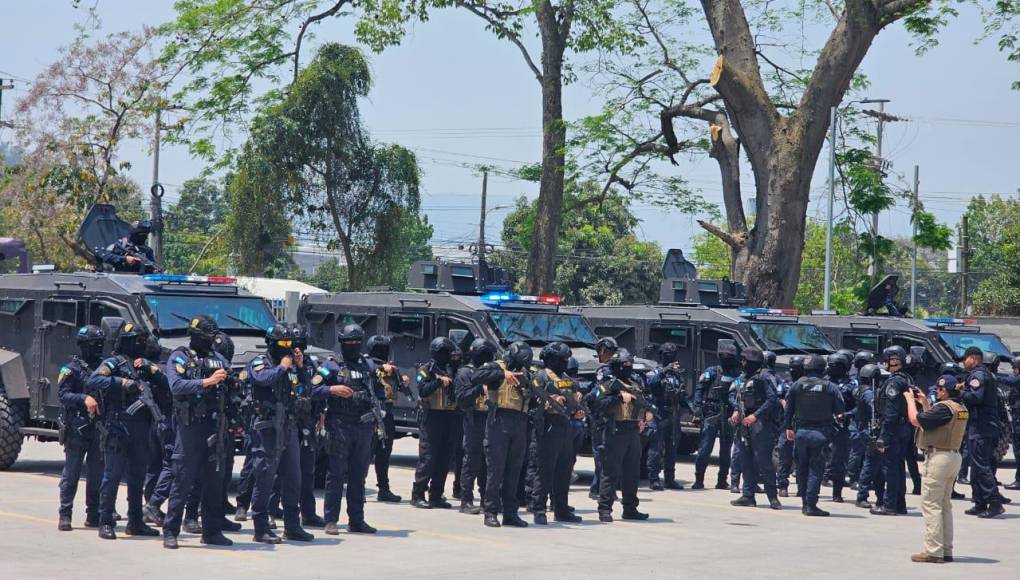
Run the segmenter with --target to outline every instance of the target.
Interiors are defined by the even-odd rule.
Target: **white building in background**
[[[252,277],[237,277],[237,285],[267,301],[275,317],[279,320],[286,320],[286,292],[296,292],[301,296],[312,294],[327,294],[326,290],[295,280]]]

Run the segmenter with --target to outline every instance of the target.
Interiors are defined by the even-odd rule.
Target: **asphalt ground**
[[[72,533],[56,531],[58,483],[63,454],[57,443],[26,442],[18,463],[0,475],[0,579],[79,578],[369,578],[374,579],[457,578],[735,578],[1020,578],[1020,507],[1007,507],[1007,515],[994,520],[982,520],[962,514],[972,504],[965,500],[954,502],[956,519],[955,563],[938,565],[911,563],[908,555],[920,550],[923,531],[918,496],[907,495],[909,516],[875,517],[849,503],[837,504],[824,500],[819,506],[832,512],[832,518],[802,517],[798,498],[785,498],[783,511],[771,511],[762,497],[758,508],[738,508],[728,505],[735,496],[720,490],[651,492],[642,486],[640,508],[653,516],[645,522],[598,523],[594,502],[586,496],[593,460],[582,456],[577,467],[582,476],[572,489],[571,501],[584,523],[492,529],[482,526],[481,517],[464,515],[452,510],[418,510],[407,505],[417,441],[408,438],[397,441],[391,476],[395,491],[406,499],[399,505],[378,503],[370,494],[366,508],[367,520],[381,530],[375,537],[345,533],[326,537],[319,528],[314,543],[285,543],[274,547],[253,543],[250,520],[241,532],[227,533],[236,543],[230,548],[203,547],[197,536],[181,534],[181,550],[164,551],[158,538],[99,540],[95,530],[80,527],[84,517],[84,481],[79,489]],[[693,477],[693,465],[687,457],[677,465],[678,478],[689,483]],[[1013,461],[1000,470],[1000,480],[1011,481]],[[127,514],[123,487],[118,499],[118,512]],[[709,466],[708,479],[714,483],[716,467]],[[374,488],[374,473],[370,472],[367,486]],[[1020,493],[1006,491],[1019,503]],[[969,486],[957,486],[969,495]]]

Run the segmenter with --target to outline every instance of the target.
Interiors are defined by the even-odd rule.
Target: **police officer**
[[[537,459],[537,470],[532,499],[532,508],[535,523],[541,525],[547,524],[546,509],[550,496],[555,521],[577,523],[583,519],[569,511],[568,496],[571,476],[576,458],[569,414],[562,414],[551,408],[546,408],[541,421],[535,423],[536,431],[533,435],[536,441]],[[537,390],[543,390],[567,409],[576,409],[580,396],[580,391],[575,381],[566,375],[567,366],[571,355],[570,347],[561,342],[554,342],[543,347],[540,356],[545,367],[534,374],[533,387]]]
[[[595,353],[599,364],[595,376],[595,381],[589,384],[589,390],[598,381],[612,374],[607,363],[611,357],[619,348],[617,342],[611,337],[602,337],[596,342]],[[605,446],[595,438],[602,436],[602,429],[595,429],[590,417],[589,424],[593,452],[594,468],[592,481],[589,491],[589,498],[597,500],[599,496],[601,467],[601,450]],[[593,391],[585,394],[593,396]]]
[[[846,474],[849,455],[850,438],[848,413],[852,412],[855,407],[855,401],[853,397],[853,390],[854,386],[849,376],[849,371],[852,365],[852,361],[845,352],[838,352],[829,356],[827,360],[826,378],[837,386],[844,405],[844,412],[834,418],[834,425],[831,443],[829,460],[826,466],[824,480],[830,482],[832,487],[832,501],[838,503],[843,503],[842,491],[846,483]]]
[[[863,390],[859,378],[860,371],[864,366],[875,363],[874,352],[863,350],[855,353],[849,375],[850,396],[855,403],[853,409],[848,409],[844,415],[848,423],[849,449],[847,464],[847,479],[852,489],[856,490],[864,458],[867,440],[867,421],[860,421],[859,414],[866,412],[858,406]]]
[[[906,404],[902,393],[908,392],[911,386],[911,377],[905,372],[906,352],[902,347],[894,345],[883,350],[882,357],[890,374],[875,393],[875,411],[881,419],[880,443],[875,447],[880,455],[881,470],[885,488],[881,504],[871,509],[873,515],[894,515],[906,513],[905,496],[905,463],[907,450],[913,447],[912,430],[906,415]]]
[[[665,488],[679,490],[685,488],[675,480],[676,446],[676,434],[680,433],[678,423],[681,419],[681,413],[687,410],[685,374],[687,370],[679,368],[678,358],[679,348],[675,343],[665,342],[659,347],[658,356],[660,366],[646,374],[645,384],[651,399],[658,409],[661,420],[653,420],[648,427],[649,439],[646,463],[650,488],[657,491]],[[659,480],[659,472],[664,472],[664,482]]]
[[[798,488],[804,490],[802,497],[802,513],[807,516],[828,516],[829,512],[819,509],[817,505],[825,463],[824,454],[831,438],[833,417],[844,412],[843,404],[836,385],[822,377],[827,362],[820,355],[812,354],[806,358],[804,363],[805,375],[792,386],[788,395],[785,418],[787,440],[795,440],[795,453],[797,462]]]
[[[252,473],[253,481],[251,513],[254,524],[254,542],[278,545],[282,540],[269,529],[269,501],[275,479],[279,478],[284,520],[284,538],[297,541],[312,541],[315,537],[301,528],[298,503],[301,483],[300,466],[300,455],[294,404],[299,393],[310,388],[310,378],[306,373],[303,350],[293,348],[294,337],[302,334],[293,324],[277,323],[266,331],[267,353],[253,358],[246,367],[254,408],[251,436]],[[328,389],[329,395],[338,394],[332,389]]]
[[[147,273],[157,273],[161,271],[156,265],[153,249],[147,245],[147,239],[151,231],[151,222],[147,220],[140,220],[132,223],[128,236],[117,241],[104,248],[96,248],[94,252],[100,263],[110,265],[115,272]]]
[[[400,374],[391,359],[391,338],[383,335],[372,335],[366,343],[366,351],[374,367],[377,380],[385,394],[385,404],[384,429],[387,436],[385,440],[375,439],[373,456],[377,485],[376,500],[382,502],[398,503],[403,499],[391,491],[389,481],[389,468],[394,440],[397,434],[393,412],[401,387],[407,388],[408,377]]]
[[[986,519],[996,517],[1004,513],[994,474],[994,453],[999,437],[998,406],[998,391],[995,385],[995,379],[983,366],[983,353],[979,347],[971,346],[964,351],[963,366],[967,373],[961,398],[963,403],[968,407],[970,414],[970,425],[968,429],[967,438],[970,455],[972,492],[975,504],[964,513]]]
[[[346,324],[339,333],[340,357],[323,363],[312,383],[318,385],[327,384],[339,397],[329,397],[326,415],[328,465],[325,494],[325,533],[337,536],[341,502],[346,488],[348,532],[374,534],[377,530],[364,520],[365,484],[376,433],[385,429],[385,425],[378,425],[372,413],[373,407],[381,406],[385,399],[385,392],[376,377],[375,367],[370,358],[360,354],[366,333],[358,324]]]
[[[789,477],[793,468],[794,442],[787,438],[785,429],[779,429],[776,446],[777,464],[776,468],[777,492],[779,497],[788,497]],[[791,357],[788,363],[789,375],[787,379],[777,376],[777,395],[782,411],[784,417],[787,405],[787,397],[791,386],[804,375],[804,356],[796,355]],[[768,364],[769,358],[766,354],[766,360]],[[802,495],[800,489],[797,495]]]
[[[160,388],[154,395],[166,395],[155,397],[163,415],[163,421],[154,421],[150,433],[150,461],[146,473],[143,494],[144,502],[143,506],[144,522],[162,528],[165,514],[159,509],[169,496],[173,476],[172,467],[172,458],[175,441],[175,427],[172,417],[173,413],[172,400],[168,388],[165,394]],[[146,359],[158,362],[162,357],[162,349],[156,336],[149,335],[147,342]]]
[[[646,520],[650,516],[637,510],[639,503],[637,491],[640,474],[641,448],[639,421],[644,415],[653,413],[644,397],[640,383],[633,374],[634,357],[626,350],[621,348],[612,357],[609,362],[612,375],[596,381],[593,412],[600,416],[605,444],[603,459],[603,470],[598,505],[599,521],[606,523],[613,522],[612,511],[616,490],[620,489],[624,520]]]
[[[139,399],[142,389],[166,389],[166,377],[156,364],[144,359],[149,331],[123,320],[113,332],[113,355],[98,365],[86,384],[86,393],[100,402],[102,429],[106,432],[104,470],[100,493],[100,517],[99,536],[104,539],[116,539],[113,516],[119,484],[125,475],[128,488],[128,523],[125,531],[128,535],[159,536],[159,532],[143,522],[142,499],[145,472],[149,461],[151,425],[155,414],[161,414],[157,406],[149,407]]]
[[[759,482],[763,484],[771,509],[781,509],[776,486],[776,476],[772,461],[772,452],[777,437],[779,404],[772,377],[765,369],[764,353],[756,347],[748,347],[741,352],[742,371],[730,395],[730,403],[734,410],[730,420],[740,434],[737,439],[743,463],[743,488],[741,497],[730,502],[735,506],[756,506],[755,490]]]
[[[862,464],[858,479],[857,495],[855,504],[857,508],[870,509],[874,506],[868,500],[870,490],[875,489],[877,499],[876,504],[882,504],[885,492],[882,471],[883,453],[878,450],[885,445],[881,438],[881,429],[882,415],[878,413],[876,404],[882,380],[882,369],[876,364],[866,364],[858,372],[856,380],[858,384],[854,396],[856,403],[853,421],[862,437],[864,446]]]
[[[1007,403],[1011,416],[1012,441],[1014,457],[1020,455],[1020,356],[1011,358],[1012,375],[1001,379],[1008,392]],[[1009,490],[1020,490],[1020,461],[1016,461],[1016,472],[1014,481],[1003,487]]]
[[[701,439],[695,463],[695,481],[691,489],[703,489],[705,473],[715,441],[719,439],[719,472],[715,489],[728,489],[727,474],[729,470],[733,437],[732,430],[728,424],[732,410],[729,406],[729,389],[741,370],[736,345],[732,340],[720,340],[717,349],[717,356],[720,364],[706,369],[699,379],[694,395],[694,410],[701,422]]]
[[[85,393],[85,382],[94,368],[101,363],[105,335],[98,326],[88,325],[79,329],[76,338],[80,353],[61,368],[57,380],[58,395],[63,408],[61,423],[61,440],[64,446],[65,459],[59,484],[60,497],[58,527],[60,531],[72,531],[71,517],[83,463],[86,467],[86,512],[85,527],[94,528],[99,527],[99,508],[100,488],[103,472],[103,458],[99,435],[96,430],[95,421],[100,412],[99,403],[93,396]]]
[[[581,408],[579,412],[572,415],[570,420],[573,437],[573,441],[575,461],[577,456],[583,448],[586,435],[589,433],[587,412],[587,408],[584,402],[586,393],[579,381],[579,362],[575,357],[571,356],[568,360],[567,368],[565,372],[565,375],[578,383],[578,389],[581,395],[580,404]],[[571,482],[575,481],[578,477],[576,471],[571,476]],[[568,511],[575,511],[572,506],[568,506]]]
[[[451,362],[457,349],[456,345],[447,337],[436,337],[430,344],[431,360],[419,369],[417,381],[422,406],[419,418],[419,456],[412,493],[411,504],[416,507],[428,509],[433,508],[448,509],[452,507],[443,497],[447,476],[462,433],[461,420],[458,410],[453,385],[456,369],[451,370]],[[429,496],[426,502],[426,490]]]
[[[230,363],[212,348],[219,330],[215,321],[206,316],[195,316],[188,326],[189,346],[176,348],[168,358],[167,374],[174,403],[174,420],[177,426],[173,463],[173,479],[163,531],[165,549],[176,549],[186,502],[195,485],[200,485],[202,497],[202,544],[232,546],[232,541],[223,536],[221,527],[224,519],[222,485],[226,459],[225,445],[233,446],[233,437],[226,428],[219,430],[219,424],[226,425],[226,403]],[[217,446],[224,447],[223,455],[217,455]],[[212,447],[207,443],[212,439],[217,443]],[[229,441],[219,441],[221,437]]]
[[[527,523],[518,516],[518,488],[527,450],[528,409],[531,396],[527,389],[531,382],[530,371],[533,355],[531,346],[519,341],[511,344],[504,353],[502,360],[485,364],[476,371],[475,382],[485,385],[488,394],[490,411],[487,416],[485,453],[487,472],[484,500],[484,525],[491,527],[500,527],[498,514],[503,513],[502,525],[517,527],[527,527]]]
[[[482,513],[482,508],[474,504],[474,488],[477,480],[483,497],[486,481],[484,448],[486,417],[489,410],[487,389],[477,370],[494,362],[497,346],[487,339],[477,338],[469,346],[467,363],[459,368],[454,380],[454,390],[462,416],[463,445],[464,455],[461,472],[460,513],[475,515]]]

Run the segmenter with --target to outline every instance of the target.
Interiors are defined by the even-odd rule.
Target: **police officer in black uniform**
[[[853,490],[857,488],[857,484],[863,464],[867,443],[867,419],[862,423],[858,415],[867,412],[867,409],[860,409],[857,404],[860,400],[862,388],[859,378],[860,371],[865,365],[873,364],[875,360],[874,353],[862,350],[855,353],[849,375],[849,382],[850,396],[854,403],[853,408],[846,411],[844,415],[848,425],[849,447],[847,466],[847,479]]]
[[[598,505],[599,522],[609,523],[613,521],[612,511],[617,488],[621,493],[621,502],[623,506],[623,520],[647,520],[648,514],[637,511],[639,503],[637,495],[642,449],[639,426],[639,420],[653,412],[644,396],[640,383],[633,374],[633,356],[626,349],[620,348],[615,352],[609,362],[612,375],[596,381],[593,412],[599,416],[605,447],[603,451],[603,468]]]
[[[776,471],[777,485],[777,492],[779,497],[788,497],[789,476],[794,467],[794,442],[787,439],[785,429],[780,429],[778,434],[776,447],[777,461]],[[796,355],[790,358],[788,363],[789,373],[788,378],[777,377],[777,394],[782,410],[782,416],[785,417],[788,393],[792,385],[804,375],[804,356]],[[766,354],[767,367],[769,358]]]
[[[580,396],[580,391],[575,381],[566,375],[567,365],[571,355],[570,347],[561,342],[554,342],[544,346],[539,355],[545,367],[535,373],[532,380],[533,389],[544,391],[568,410],[568,414],[562,414],[551,408],[544,408],[541,420],[534,423],[535,431],[532,435],[536,443],[537,459],[537,471],[532,493],[531,505],[535,524],[547,524],[546,508],[550,496],[555,521],[574,523],[582,521],[580,517],[569,511],[568,497],[571,475],[576,458],[570,422],[569,410],[575,408]]]
[[[373,335],[366,341],[366,351],[374,367],[377,380],[385,393],[385,405],[384,427],[386,439],[375,438],[373,455],[377,486],[376,500],[381,502],[398,503],[402,500],[401,496],[395,494],[390,490],[389,469],[394,441],[397,435],[394,417],[392,412],[402,387],[407,389],[408,376],[401,375],[391,359],[391,350],[392,342],[389,336]]]
[[[301,483],[299,443],[294,405],[299,393],[311,389],[310,378],[306,372],[303,351],[294,348],[294,339],[303,333],[292,324],[278,322],[266,331],[267,353],[253,358],[246,368],[254,406],[254,415],[251,432],[251,446],[253,483],[251,512],[255,530],[254,542],[277,544],[282,540],[269,529],[269,501],[275,480],[279,478],[284,520],[284,538],[297,541],[312,541],[315,537],[301,527],[298,504]],[[326,395],[333,394],[333,390],[326,388]]]
[[[870,491],[874,488],[878,500],[876,504],[881,504],[884,497],[884,482],[881,470],[883,455],[878,448],[883,445],[880,434],[882,416],[877,413],[876,397],[879,393],[882,379],[880,366],[874,363],[865,365],[858,370],[856,379],[857,385],[854,395],[856,404],[852,420],[863,439],[862,463],[857,481],[857,494],[855,506],[864,509],[870,509],[874,506],[868,500]]]
[[[346,491],[348,522],[348,532],[374,534],[377,530],[366,522],[364,513],[365,485],[375,437],[378,430],[384,429],[384,425],[377,425],[372,407],[381,406],[385,400],[385,391],[376,378],[375,367],[370,358],[360,354],[366,333],[358,324],[347,324],[339,332],[340,358],[324,361],[312,383],[317,386],[326,385],[339,396],[329,398],[326,415],[328,467],[326,477],[325,502],[325,533],[337,536],[342,499]]]
[[[476,370],[475,383],[486,385],[489,401],[489,412],[487,416],[485,453],[487,473],[483,505],[485,526],[500,527],[498,514],[503,513],[502,525],[517,527],[527,527],[527,523],[518,516],[518,490],[527,450],[528,413],[531,396],[528,386],[531,382],[530,372],[533,356],[531,348],[527,343],[517,341],[511,344],[504,353],[502,360],[485,364]]]
[[[412,493],[411,504],[422,509],[439,508],[448,509],[452,507],[443,497],[447,477],[462,434],[462,420],[459,414],[453,385],[456,369],[450,368],[457,347],[448,337],[436,337],[430,344],[431,359],[418,370],[417,383],[422,405],[419,417],[419,456]]]
[[[775,471],[772,462],[772,451],[775,445],[778,427],[779,404],[771,374],[763,371],[765,364],[764,352],[755,347],[748,347],[741,352],[742,373],[734,385],[729,401],[734,411],[729,419],[739,434],[737,442],[740,447],[744,481],[741,497],[730,502],[736,506],[756,506],[755,489],[761,481],[772,509],[781,509],[777,491]]]
[[[595,350],[599,365],[596,371],[595,377],[596,381],[589,384],[589,392],[585,395],[594,396],[590,389],[594,386],[595,382],[611,375],[608,362],[611,357],[619,348],[617,342],[611,337],[602,337],[597,341]],[[588,419],[591,435],[594,464],[595,468],[589,492],[589,498],[597,500],[599,496],[601,473],[601,452],[605,445],[596,438],[602,436],[602,429],[594,426],[592,418]]]
[[[994,452],[999,439],[998,400],[998,391],[994,378],[983,365],[983,353],[979,347],[971,346],[965,350],[962,362],[964,369],[968,373],[964,383],[961,400],[968,408],[970,415],[967,432],[971,471],[970,479],[974,501],[974,506],[964,512],[969,515],[975,515],[984,519],[994,518],[1004,513],[1001,496],[998,491],[994,470]]]
[[[912,379],[905,371],[907,356],[903,347],[895,345],[883,350],[882,357],[890,374],[882,383],[875,395],[875,411],[881,418],[880,444],[875,446],[880,455],[882,478],[885,487],[881,505],[871,508],[870,513],[885,516],[906,514],[905,496],[906,492],[906,453],[913,448],[912,429],[907,417],[906,402],[902,394],[909,391],[912,385]]]
[[[232,541],[223,536],[221,526],[224,519],[222,489],[226,455],[216,456],[218,446],[233,445],[233,438],[226,429],[219,431],[218,425],[227,420],[225,406],[227,383],[230,363],[212,348],[219,329],[215,321],[206,316],[195,316],[188,326],[189,346],[176,348],[168,358],[167,373],[174,402],[174,420],[177,426],[173,458],[174,474],[163,531],[165,549],[176,549],[186,502],[195,485],[200,485],[202,490],[202,544],[232,546]],[[210,438],[216,440],[221,437],[230,439],[209,447]]]
[[[157,273],[161,271],[156,265],[153,249],[147,245],[147,239],[151,231],[151,222],[147,220],[140,220],[132,223],[129,235],[104,248],[95,248],[94,253],[100,264],[107,264],[116,272],[125,272],[146,274]]]
[[[837,386],[822,376],[826,366],[825,358],[814,354],[807,357],[804,364],[805,375],[792,386],[788,395],[785,417],[786,435],[788,440],[795,440],[795,453],[797,461],[798,489],[804,489],[802,511],[805,516],[829,516],[828,512],[818,508],[817,504],[825,465],[824,454],[831,438],[833,417],[844,412],[843,404]]]
[[[454,379],[454,389],[458,404],[463,415],[462,424],[464,457],[462,463],[460,512],[469,515],[481,514],[482,508],[474,504],[474,488],[477,482],[480,488],[480,494],[484,497],[486,474],[486,465],[484,448],[486,421],[489,409],[487,388],[482,380],[485,377],[477,372],[480,368],[493,364],[497,350],[496,345],[487,339],[477,338],[469,345],[468,362],[459,368]]]
[[[846,483],[847,462],[849,458],[850,436],[848,414],[853,412],[855,401],[853,397],[854,384],[849,377],[852,362],[845,352],[840,351],[828,357],[827,361],[826,378],[837,385],[844,404],[844,413],[834,418],[834,425],[829,460],[827,464],[823,481],[831,482],[833,502],[843,503],[842,491]]]
[[[1020,356],[1011,358],[1012,375],[1001,379],[1007,390],[1007,403],[1011,417],[1012,441],[1014,457],[1020,455]],[[1020,490],[1020,461],[1015,460],[1016,464],[1016,473],[1013,481],[1003,487],[1008,490]]]
[[[733,440],[733,430],[728,424],[732,410],[729,406],[729,391],[733,382],[740,373],[740,369],[736,344],[731,340],[720,340],[717,349],[717,356],[720,364],[706,369],[700,377],[695,390],[693,403],[695,415],[700,416],[701,426],[701,439],[695,463],[695,481],[691,489],[703,489],[705,474],[711,453],[717,438],[719,441],[719,472],[715,489],[728,489],[727,476],[729,470]]]
[[[159,410],[148,406],[139,398],[141,390],[167,389],[166,377],[156,364],[144,358],[149,331],[123,320],[113,332],[114,347],[112,356],[104,360],[91,375],[86,385],[86,393],[99,401],[102,430],[106,431],[104,471],[100,494],[100,517],[99,536],[104,539],[116,539],[113,516],[119,485],[125,473],[128,490],[128,523],[125,531],[128,535],[159,536],[159,532],[143,523],[142,498],[145,472],[149,461],[151,424]]]
[[[65,459],[59,484],[60,497],[58,527],[62,531],[72,531],[71,517],[83,463],[86,468],[86,512],[85,527],[95,528],[99,526],[99,501],[103,470],[103,458],[99,435],[96,430],[95,422],[100,410],[98,401],[92,396],[85,393],[85,381],[101,362],[105,336],[99,326],[89,325],[79,329],[76,338],[80,353],[60,369],[57,381],[58,395],[63,408],[61,423],[61,441],[64,446]]]
[[[645,385],[652,402],[659,410],[659,417],[648,424],[646,431],[649,439],[646,463],[650,489],[654,490],[671,489],[680,490],[685,487],[675,480],[676,442],[675,435],[680,433],[677,423],[681,419],[680,414],[687,409],[685,376],[687,369],[680,369],[678,362],[679,348],[675,343],[665,342],[659,347],[658,356],[660,366],[648,372],[645,378]],[[658,478],[661,471],[664,476],[662,481]]]

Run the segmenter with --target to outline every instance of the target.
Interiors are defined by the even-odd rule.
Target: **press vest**
[[[949,422],[934,429],[928,430],[922,428],[916,431],[916,447],[923,449],[932,448],[940,450],[959,451],[969,418],[969,413],[966,407],[955,401],[947,400],[937,402],[936,406],[940,404],[949,407],[952,412],[952,418]]]

